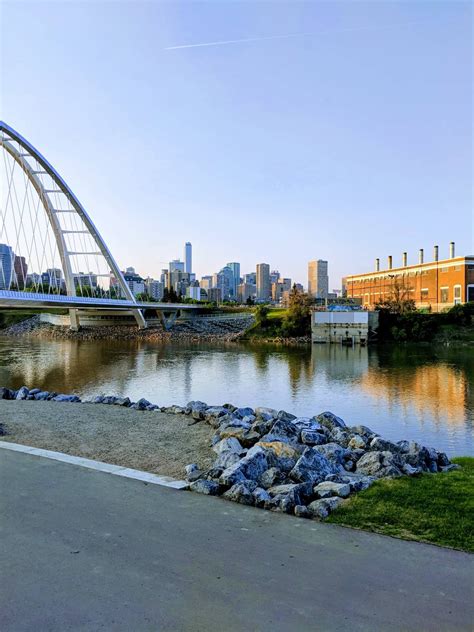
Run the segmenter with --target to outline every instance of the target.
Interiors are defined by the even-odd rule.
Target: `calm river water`
[[[214,404],[229,402],[237,405],[268,406],[308,417],[328,409],[340,416],[350,425],[365,424],[391,439],[413,439],[446,451],[449,455],[474,455],[474,351],[469,349],[421,347],[347,348],[326,345],[297,348],[225,344],[155,344],[136,342],[108,342],[35,341],[0,337],[0,385],[17,388],[23,385],[88,396],[102,393],[122,395],[136,400],[142,396],[159,405],[183,404],[195,398]]]

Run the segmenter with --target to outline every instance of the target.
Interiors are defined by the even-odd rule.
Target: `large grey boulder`
[[[37,401],[44,401],[48,399],[50,394],[48,391],[41,391],[35,395],[34,398]]]
[[[323,455],[330,461],[338,466],[343,465],[344,461],[346,457],[350,456],[350,452],[346,449],[334,442],[323,444],[314,447],[315,451]]]
[[[252,408],[248,407],[242,407],[234,410],[233,413],[236,416],[242,419],[245,417],[250,416],[255,416],[254,410]]]
[[[343,499],[338,497],[333,497],[331,498],[322,499],[314,501],[308,505],[308,509],[314,518],[323,519],[327,517],[331,511],[335,509],[343,503]]]
[[[262,473],[259,479],[259,482],[262,488],[267,489],[273,486],[280,484],[285,480],[286,476],[281,470],[276,467],[271,467]]]
[[[328,411],[327,411],[320,414],[315,417],[318,422],[323,426],[331,430],[336,427],[342,428],[346,428],[345,422],[339,417]]]
[[[293,424],[291,420],[283,419],[278,419],[273,425],[268,433],[262,437],[262,441],[270,442],[275,441],[279,441],[294,444],[298,443],[301,430]]]
[[[213,450],[218,454],[229,451],[234,452],[240,454],[244,453],[245,451],[239,441],[234,437],[228,437],[221,440],[213,446]]]
[[[196,481],[203,477],[203,473],[200,469],[197,464],[193,463],[185,466],[186,478],[187,481],[192,482]]]
[[[18,400],[25,400],[28,398],[29,394],[29,390],[26,386],[22,386],[17,392],[15,399]]]
[[[15,397],[14,392],[10,389],[5,387],[1,387],[3,388],[0,388],[0,399],[10,400],[15,399]]]
[[[219,480],[223,485],[230,486],[245,480],[250,480],[257,481],[260,477],[270,466],[266,450],[260,447],[255,446],[249,450],[245,456],[233,465],[225,469]]]
[[[317,430],[303,429],[301,432],[301,441],[306,445],[314,446],[315,445],[321,445],[327,442],[327,438],[325,434]]]
[[[220,452],[216,460],[214,461],[213,466],[215,468],[221,468],[224,470],[238,462],[241,458],[239,454],[233,451],[224,451]]]
[[[365,450],[367,443],[366,439],[362,435],[358,434],[354,434],[350,439],[348,443],[348,448],[351,449],[360,449]]]
[[[393,453],[399,453],[399,448],[397,444],[388,440],[384,439],[380,436],[376,436],[370,441],[369,445],[369,449],[375,451],[389,451]]]
[[[81,401],[79,397],[75,395],[61,394],[54,396],[52,400],[53,401],[58,402],[62,402],[77,403]]]
[[[257,487],[252,494],[254,499],[254,503],[256,507],[263,508],[266,502],[270,501],[271,497],[267,491],[261,487]]]
[[[278,411],[274,409],[266,407],[258,407],[256,408],[255,409],[255,415],[259,418],[266,420],[273,418],[276,418],[278,414]]]
[[[218,495],[220,490],[219,484],[209,480],[204,479],[200,479],[190,484],[190,490],[207,495]]]
[[[310,482],[314,484],[321,482],[330,474],[337,474],[340,470],[340,466],[330,460],[323,454],[316,449],[321,446],[309,447],[305,449],[302,455],[293,468],[290,473],[290,478],[296,481],[303,482]]]
[[[291,444],[286,443],[283,441],[264,441],[263,439],[256,443],[256,446],[260,446],[268,452],[269,461],[272,465],[277,467],[284,472],[288,472],[295,466],[296,462],[302,453]]]
[[[368,452],[361,457],[357,463],[356,472],[364,475],[377,477],[376,478],[401,476],[402,474],[401,468],[403,467],[403,463],[398,456],[388,451],[377,451],[375,452]]]
[[[253,481],[246,481],[239,483],[235,484],[228,490],[222,496],[227,499],[241,504],[248,505],[255,505],[255,499],[253,493],[257,487],[256,483]]]
[[[296,417],[296,416],[283,410],[280,410],[277,415],[277,419],[281,421],[288,422],[290,422],[297,418]]]
[[[351,490],[350,484],[345,483],[341,483],[325,481],[315,486],[313,490],[314,494],[319,498],[326,498],[336,496],[343,498],[349,497]]]
[[[239,427],[228,426],[219,432],[220,439],[233,438],[237,439],[242,446],[246,448],[252,447],[256,442],[260,440],[260,435],[253,431],[245,428]]]

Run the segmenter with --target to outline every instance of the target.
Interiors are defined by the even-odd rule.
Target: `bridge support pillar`
[[[141,310],[134,310],[133,313],[139,329],[145,329],[147,328],[147,324],[145,319]]]
[[[71,309],[69,310],[70,322],[70,329],[74,331],[79,331],[80,325],[78,313],[78,309]]]

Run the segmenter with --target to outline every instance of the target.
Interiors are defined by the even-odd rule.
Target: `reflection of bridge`
[[[79,309],[104,313],[130,313],[140,328],[146,327],[143,309],[152,310],[158,314],[167,329],[180,311],[195,310],[196,306],[192,305],[137,302],[121,271],[101,235],[84,208],[64,180],[40,152],[11,127],[0,121],[0,146],[3,150],[2,185],[0,189],[0,308],[33,308],[41,310],[53,307],[68,309],[72,328],[79,328]]]

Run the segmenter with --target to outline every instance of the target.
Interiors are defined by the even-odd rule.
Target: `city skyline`
[[[460,3],[366,3],[250,5],[191,5],[186,12],[170,4],[146,4],[137,9],[131,4],[83,5],[73,2],[56,5],[8,3],[1,10],[10,27],[4,34],[2,110],[7,121],[19,129],[55,163],[92,216],[122,268],[130,263],[156,277],[187,237],[195,246],[194,269],[198,276],[220,269],[226,261],[239,261],[243,272],[253,270],[256,261],[267,261],[293,279],[305,280],[307,262],[316,257],[331,261],[330,288],[339,287],[341,276],[372,268],[374,257],[399,256],[406,250],[414,263],[419,248],[442,242],[443,234],[457,242],[459,252],[473,253],[471,171],[470,6]],[[40,95],[43,91],[42,68],[53,60],[58,73],[67,75],[76,95],[65,110],[60,99],[23,99],[25,85]],[[242,34],[258,39],[226,46],[165,50],[182,44],[242,39]],[[18,24],[25,36],[21,50],[11,40]],[[307,37],[264,39],[290,32],[310,33]],[[89,47],[80,46],[87,30]]]

